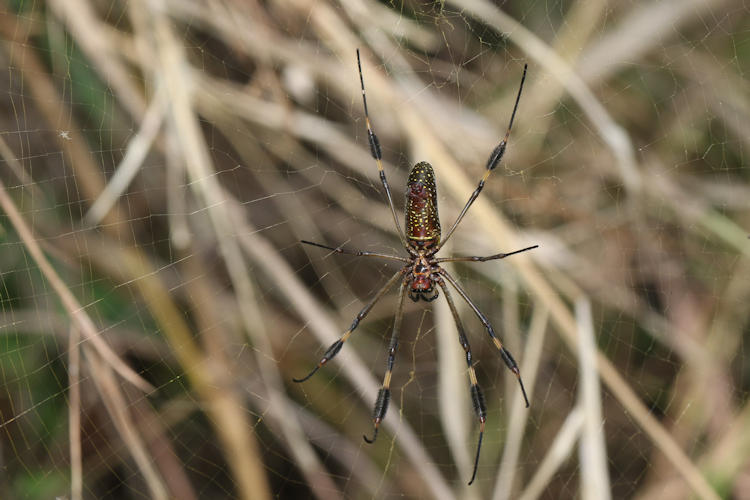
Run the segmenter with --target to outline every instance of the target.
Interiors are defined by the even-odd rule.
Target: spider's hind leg
[[[445,269],[441,268],[440,273],[454,288],[475,313],[487,332],[496,347],[500,352],[501,357],[508,368],[516,377],[520,387],[527,409],[530,405],[521,376],[519,367],[510,352],[503,345],[501,341],[496,335],[492,326],[487,318],[479,309],[469,297],[463,289],[449,273]]]
[[[367,443],[373,444],[377,437],[380,423],[384,418],[388,409],[391,394],[390,389],[390,383],[396,354],[398,346],[398,340],[400,328],[403,316],[403,312],[406,293],[406,288],[409,282],[408,278],[402,282],[399,292],[398,307],[395,318],[389,347],[386,371],[381,389],[379,391],[378,396],[373,411],[373,435],[371,439],[364,435],[362,436]]]
[[[459,341],[464,351],[467,364],[470,383],[470,389],[473,408],[480,424],[479,435],[477,444],[472,476],[468,484],[471,485],[474,481],[476,477],[482,442],[485,426],[487,411],[484,395],[478,383],[473,363],[473,359],[471,349],[465,331],[454,302],[450,293],[443,279],[438,277],[437,282],[443,290],[445,297],[451,311],[458,333]]]
[[[338,340],[331,344],[315,368],[305,376],[301,378],[293,378],[293,382],[300,383],[305,381],[313,375],[324,365],[339,353],[344,343],[348,340],[352,333],[357,327],[359,323],[369,312],[372,308],[395,283],[400,278],[408,271],[408,267],[402,269],[394,274],[392,278],[383,286],[377,294],[357,315],[349,328]]]

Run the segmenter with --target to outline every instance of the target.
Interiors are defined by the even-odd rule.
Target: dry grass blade
[[[732,3],[725,0],[686,0],[680,1],[654,2],[643,4],[635,4],[618,26],[611,30],[582,55],[578,66],[581,77],[591,84],[607,78],[623,67],[641,58],[649,52],[658,49],[661,45],[663,38],[672,34],[682,25],[692,21],[700,20],[703,16],[717,10],[721,11],[725,4]]]
[[[91,371],[93,380],[118,432],[144,478],[150,494],[156,500],[167,500],[169,496],[164,481],[152,460],[128,410],[128,405],[122,392],[113,374],[110,366],[102,362],[97,352],[84,346],[87,361]]]
[[[94,68],[99,71],[103,78],[117,93],[118,100],[130,113],[134,118],[140,118],[146,111],[146,102],[133,80],[128,74],[128,70],[121,61],[120,52],[121,47],[117,47],[117,40],[113,37],[114,31],[97,17],[96,6],[86,0],[49,0],[51,10],[68,26],[68,32],[73,35],[80,46],[92,60]]]
[[[665,173],[663,166],[656,166],[648,169],[647,174],[649,189],[649,193],[657,200],[668,203],[676,216],[698,224],[715,235],[717,240],[750,258],[750,246],[747,241],[747,231],[738,224],[711,207],[692,198],[675,180]]]
[[[166,109],[167,101],[165,91],[160,88],[156,93],[142,121],[140,130],[128,144],[128,148],[121,162],[105,188],[84,217],[84,222],[92,227],[98,225],[107,213],[123,194],[137,174],[156,137],[161,125]]]
[[[504,500],[512,497],[514,490],[513,486],[518,468],[518,460],[526,428],[529,418],[529,413],[520,394],[516,394],[512,403],[506,442],[503,451],[493,495],[493,500]],[[529,398],[534,401],[535,388],[538,376],[542,354],[542,350],[548,326],[548,313],[542,305],[535,308],[529,328],[529,332],[525,350],[522,358],[523,362],[523,373]]]
[[[583,427],[585,418],[583,409],[577,406],[568,415],[548,449],[547,453],[533,476],[519,496],[519,500],[531,500],[539,497],[551,479],[555,472],[572,454],[576,441],[579,437]]]
[[[35,196],[42,197],[42,193],[25,170],[19,160],[15,156],[13,152],[2,135],[0,135],[0,156],[12,170],[13,173],[22,185],[31,189]]]
[[[80,425],[81,419],[80,362],[80,335],[78,329],[74,327],[69,330],[68,355],[68,382],[70,387],[68,408],[69,416],[68,427],[69,431],[71,472],[71,500],[82,500],[83,485],[82,472],[81,430]]]
[[[605,444],[598,370],[596,366],[597,362],[597,351],[590,300],[582,296],[575,304],[576,319],[579,326],[578,331],[578,350],[580,376],[579,397],[579,404],[584,416],[584,421],[581,435],[579,455],[581,464],[582,496],[583,500],[605,500],[611,498],[611,493],[609,477],[607,469],[608,465],[607,454]]]

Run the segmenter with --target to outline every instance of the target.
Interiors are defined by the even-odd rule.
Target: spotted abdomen
[[[437,198],[435,176],[432,166],[426,162],[419,162],[411,170],[408,178],[406,192],[406,236],[412,246],[419,248],[429,248],[439,244],[441,231],[438,213]]]

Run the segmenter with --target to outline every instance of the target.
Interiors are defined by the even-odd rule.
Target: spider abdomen
[[[411,170],[408,178],[406,192],[406,236],[410,244],[417,248],[430,248],[440,243],[441,229],[438,214],[437,198],[435,176],[432,166],[426,162],[419,162]]]

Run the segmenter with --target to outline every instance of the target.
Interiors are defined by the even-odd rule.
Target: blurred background
[[[750,295],[750,171],[743,165],[750,146],[750,16],[747,2],[736,0],[523,2],[479,0],[428,2],[277,0],[5,0],[0,3],[2,77],[0,145],[0,497],[14,499],[265,498],[750,498],[750,365],[745,361]],[[397,290],[380,299],[335,359],[302,385],[291,381],[308,373],[399,266],[393,261],[338,255],[299,240],[404,256],[369,149],[354,50],[360,48],[371,122],[382,143],[385,168],[401,220],[407,170],[418,161],[430,161],[436,170],[442,225],[449,227],[483,174],[487,157],[505,132],[525,63],[529,71],[506,155],[441,255],[487,255],[540,245],[530,252],[497,262],[446,264],[518,360],[532,405],[525,409],[516,383],[471,308],[458,303],[489,410],[476,482],[469,486],[479,425],[470,401],[467,369],[451,315],[442,297],[432,303],[407,301],[393,378],[391,407],[375,445],[361,439],[372,430],[372,408],[384,373]]]

